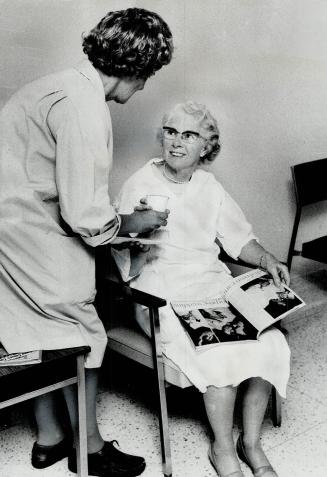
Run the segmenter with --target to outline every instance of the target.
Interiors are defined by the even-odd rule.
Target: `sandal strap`
[[[226,474],[223,476],[220,477],[244,477],[244,474],[242,473],[243,472],[238,470],[231,473],[227,474]]]
[[[264,475],[268,472],[273,473],[274,475],[274,477],[278,477],[276,472],[271,465],[265,465],[267,466],[262,466],[257,468],[253,470],[253,473],[254,477],[264,477]]]

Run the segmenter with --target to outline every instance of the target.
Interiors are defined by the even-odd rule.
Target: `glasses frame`
[[[181,140],[184,144],[194,144],[196,143],[198,139],[202,139],[205,141],[207,140],[197,132],[193,131],[186,131],[180,132],[173,128],[167,127],[163,126],[165,127],[162,127],[163,134],[163,138],[169,141],[175,140],[179,135]],[[183,137],[186,133],[191,134],[192,134],[197,137],[195,139],[190,141],[186,139]],[[173,137],[170,138],[165,135],[165,131],[173,133]]]

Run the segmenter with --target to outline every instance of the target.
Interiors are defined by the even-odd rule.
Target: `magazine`
[[[224,290],[221,296],[200,301],[176,302],[171,302],[171,306],[179,319],[195,348],[200,351],[221,344],[253,341],[257,340],[261,333],[265,330],[305,305],[304,301],[292,290],[283,283],[280,287],[276,287],[271,276],[263,270],[255,269],[233,279]]]
[[[42,362],[42,351],[38,350],[26,352],[9,353],[9,355],[0,343],[0,366],[14,366],[21,365],[36,364]]]

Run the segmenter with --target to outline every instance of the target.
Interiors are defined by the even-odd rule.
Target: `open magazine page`
[[[279,288],[275,286],[272,278],[267,272],[257,269],[235,278],[232,284],[227,287],[224,294],[226,300],[231,303],[246,316],[253,325],[259,330],[259,334],[265,329],[305,305],[302,299],[290,288],[283,284]]]
[[[197,351],[202,351],[217,345],[222,344],[245,341],[256,340],[258,330],[253,327],[235,308],[227,303],[222,297],[203,301],[185,302],[175,302],[171,303],[173,309]]]
[[[40,363],[42,360],[42,351],[40,350],[24,352],[20,352],[8,354],[6,350],[5,350],[0,342],[0,367],[23,365]]]

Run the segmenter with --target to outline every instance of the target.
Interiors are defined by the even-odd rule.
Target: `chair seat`
[[[19,366],[10,366],[0,367],[0,377],[1,381],[0,396],[0,402],[10,399],[23,394],[32,392],[39,388],[50,386],[55,382],[64,381],[72,376],[76,376],[76,357],[85,354],[91,350],[87,345],[82,347],[70,348],[59,350],[55,350],[43,351],[41,363],[23,365]]]
[[[86,409],[85,384],[85,375],[84,364],[85,356],[90,350],[89,346],[80,347],[58,350],[43,351],[42,356],[42,362],[17,366],[8,366],[0,367],[0,410],[17,404],[72,385],[77,383],[78,422],[77,471],[78,477],[88,477],[87,440]]]
[[[107,331],[108,341],[109,348],[148,367],[153,369],[153,362],[151,344],[149,338],[136,328],[132,328],[129,324],[123,325],[113,327]],[[164,370],[166,383],[167,382],[181,388],[192,386],[192,384],[181,370],[168,358],[164,357]]]
[[[327,236],[324,236],[308,242],[303,243],[302,248],[302,257],[318,261],[323,263],[327,263]]]

